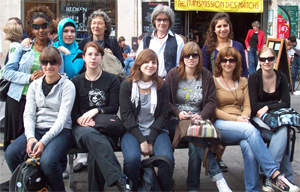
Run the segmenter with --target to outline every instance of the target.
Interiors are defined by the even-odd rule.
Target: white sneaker
[[[274,192],[272,185],[272,183],[269,179],[265,178],[264,178],[263,182],[262,191],[267,192]]]
[[[298,192],[300,191],[299,187],[293,184],[287,179],[285,177],[283,174],[281,174],[277,176],[273,179],[271,181],[273,185],[273,187],[277,188],[278,189],[283,192]]]
[[[227,184],[226,180],[225,180],[223,176],[222,178],[216,181],[216,184],[218,188],[219,192],[232,192],[232,191]]]
[[[66,169],[63,173],[63,179],[65,179],[69,178],[69,174],[67,170]]]

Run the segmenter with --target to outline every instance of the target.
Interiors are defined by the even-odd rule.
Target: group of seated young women
[[[121,83],[115,75],[103,71],[101,63],[104,55],[104,50],[99,43],[92,41],[85,44],[82,54],[85,65],[86,71],[70,80],[64,75],[59,72],[63,60],[61,56],[66,57],[73,52],[79,53],[77,44],[72,47],[73,42],[57,43],[55,47],[44,47],[37,59],[41,65],[43,73],[41,77],[34,74],[26,76],[26,85],[32,80],[27,91],[24,115],[24,124],[25,132],[7,147],[5,154],[5,158],[12,173],[22,161],[27,153],[32,157],[41,157],[41,167],[50,184],[54,191],[65,191],[62,173],[66,168],[66,152],[72,146],[73,136],[78,147],[83,150],[88,151],[88,191],[103,191],[105,182],[110,186],[117,186],[120,191],[136,191],[139,183],[141,163],[141,156],[165,155],[175,163],[169,132],[173,133],[175,127],[168,124],[169,117],[173,116],[170,120],[176,124],[181,120],[192,118],[197,119],[214,119],[214,124],[221,131],[222,141],[227,143],[238,142],[241,147],[244,159],[245,185],[246,191],[260,191],[259,165],[265,177],[263,181],[263,191],[273,191],[272,185],[281,191],[299,191],[298,187],[292,183],[293,173],[289,157],[285,152],[288,145],[287,134],[288,128],[284,125],[275,133],[263,130],[261,135],[259,130],[250,124],[250,118],[259,123],[263,123],[261,119],[262,115],[268,111],[290,106],[290,97],[288,91],[287,80],[284,74],[273,69],[275,61],[275,52],[269,48],[263,48],[258,54],[261,69],[251,75],[249,79],[249,90],[247,78],[241,77],[243,60],[239,51],[231,46],[219,47],[214,66],[214,77],[207,69],[203,68],[202,54],[198,44],[191,42],[186,44],[182,49],[179,61],[179,66],[171,69],[164,80],[158,76],[159,63],[156,53],[150,49],[145,49],[139,53],[128,77]],[[123,172],[112,147],[110,137],[103,134],[94,128],[95,124],[94,117],[98,114],[116,114],[120,106],[121,119],[126,132],[121,138],[121,146],[124,158]],[[189,160],[187,186],[188,191],[199,191],[201,162],[204,155],[204,149],[189,142]],[[231,191],[226,182],[213,154],[209,151],[209,172],[212,180],[216,182],[219,191],[225,192]],[[172,177],[174,168],[170,169],[166,163],[158,162],[158,180],[163,191],[173,191]],[[41,34],[47,27],[47,20],[38,13],[32,20],[32,27],[38,38],[43,39]],[[73,22],[65,22],[61,28],[63,34],[75,34],[76,28]],[[5,70],[9,71],[9,67],[13,68],[22,56],[22,49],[16,53],[17,58],[9,62]],[[270,141],[269,151],[263,140],[262,136]],[[69,68],[67,75],[81,71]],[[16,84],[13,74],[10,80]],[[34,42],[32,50],[36,51],[36,46]],[[36,143],[35,147],[31,150],[32,143]],[[131,180],[133,186],[128,186]],[[200,142],[205,145],[206,140]]]

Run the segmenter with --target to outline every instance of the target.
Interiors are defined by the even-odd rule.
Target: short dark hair
[[[40,56],[39,59],[40,63],[43,60],[56,60],[59,64],[60,66],[62,62],[62,59],[60,53],[58,49],[52,46],[49,46],[47,47],[42,51]]]
[[[97,52],[101,54],[101,56],[104,56],[104,51],[103,47],[98,43],[93,41],[92,42],[88,42],[84,47],[83,49],[83,53],[81,54],[85,55],[87,51],[88,48],[91,47],[95,48],[97,51]]]
[[[122,43],[120,42],[125,41],[125,38],[122,36],[121,35],[118,39],[118,43]]]
[[[292,42],[296,42],[296,37],[294,35],[290,35],[287,39]]]
[[[17,17],[12,17],[8,19],[8,21],[13,20],[15,20],[18,24],[23,26],[23,24],[21,20],[22,19],[20,19]]]

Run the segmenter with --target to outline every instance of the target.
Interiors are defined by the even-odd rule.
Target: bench
[[[70,192],[73,192],[74,190],[74,168],[73,170],[74,165],[74,161],[77,153],[86,153],[86,151],[83,151],[77,148],[73,148],[69,150],[68,150],[67,154],[68,158],[69,168],[69,188]],[[290,130],[290,139],[292,143],[291,150],[291,154],[290,159],[291,163],[293,161],[295,144],[296,138],[296,131],[293,127],[289,126],[288,127]],[[188,148],[188,142],[186,141],[181,141],[176,148],[177,149]],[[239,143],[238,142],[232,143],[226,143],[222,142],[222,145],[225,146],[232,146],[239,145]],[[121,150],[121,148],[119,146],[115,148],[115,152],[120,152]],[[269,142],[267,141],[265,141],[267,144],[268,146]]]

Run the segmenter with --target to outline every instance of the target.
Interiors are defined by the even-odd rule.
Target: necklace
[[[160,39],[164,39],[168,33],[164,36],[162,37],[158,37],[158,34],[156,33],[157,38]]]
[[[91,89],[93,89],[93,81],[94,81],[99,77],[102,72],[102,70],[100,70],[100,71],[96,77],[92,80],[91,79],[86,72],[85,74],[87,77],[90,82],[91,80]]]
[[[33,45],[35,49],[39,52],[42,52],[43,50],[38,49],[35,43]]]
[[[235,90],[235,95],[225,80],[223,76],[222,75],[223,80],[227,86],[229,90],[230,90],[236,101],[237,102],[233,103],[233,105],[237,104],[238,100],[236,89]]]

